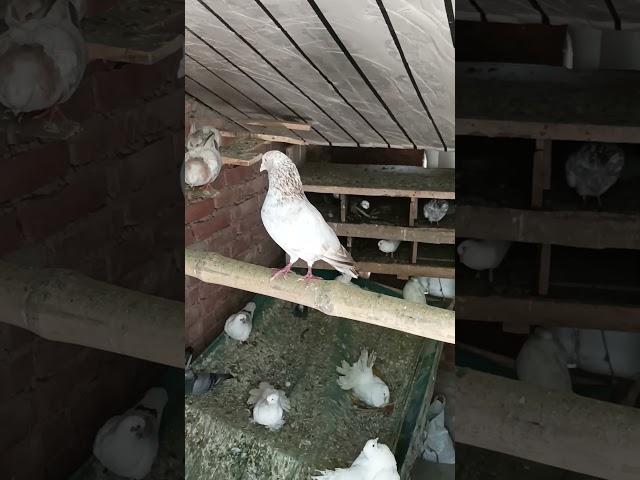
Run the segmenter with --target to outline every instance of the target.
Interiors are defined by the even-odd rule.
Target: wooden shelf
[[[348,236],[358,238],[381,239],[408,241],[414,241],[432,244],[455,244],[455,230],[451,228],[423,227],[409,227],[375,224],[327,222],[339,236]]]
[[[222,137],[222,144],[220,147],[220,153],[222,157],[223,164],[246,166],[250,166],[261,161],[262,154],[271,150],[279,150],[284,151],[285,144],[275,142],[265,141],[261,139],[242,137]]]
[[[640,109],[629,107],[640,104],[640,72],[628,71],[608,71],[580,72],[558,67],[486,63],[458,63],[456,67],[456,134],[495,137],[539,138],[537,139],[640,143]]]
[[[519,297],[511,297],[495,295],[484,296],[462,295],[457,294],[456,299],[456,315],[459,319],[490,322],[499,322],[524,325],[537,325],[553,327],[571,327],[589,329],[604,329],[636,332],[640,332],[640,306],[581,302],[568,300],[529,296]]]
[[[102,15],[88,18],[83,22],[82,29],[87,45],[90,60],[102,60],[149,65],[154,64],[172,54],[182,50],[184,43],[184,38],[179,29],[184,20],[184,2],[176,0],[136,0],[122,2]]]
[[[583,248],[604,249],[602,248],[640,249],[640,217],[636,215],[589,211],[541,211],[505,208],[499,208],[463,205],[457,207],[456,215],[458,219],[456,232],[459,237],[467,237],[489,239],[497,239],[533,243],[545,243]]]
[[[455,199],[455,174],[453,169],[427,169],[419,167],[399,166],[357,165],[322,163],[305,164],[300,171],[302,181],[305,192],[349,194],[354,195],[399,197],[414,198],[430,198]]]

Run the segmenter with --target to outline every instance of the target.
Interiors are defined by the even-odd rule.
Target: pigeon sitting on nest
[[[9,4],[8,11],[12,12],[7,22],[14,24],[0,36],[0,103],[17,115],[30,112],[43,111],[50,117],[56,114],[63,116],[58,109],[58,105],[67,101],[77,89],[83,77],[88,58],[86,46],[82,34],[73,20],[75,10],[68,0],[57,0],[46,10],[41,12],[36,1],[26,9],[12,10],[13,3]]]
[[[427,220],[431,223],[436,223],[436,225],[445,217],[449,209],[449,204],[447,200],[437,199],[432,199],[424,205],[423,210],[424,215]]]
[[[304,193],[298,170],[292,160],[281,151],[270,151],[263,154],[260,171],[267,171],[269,184],[268,192],[261,210],[261,217],[266,230],[272,238],[290,257],[290,262],[283,268],[275,273],[272,278],[287,274],[298,259],[304,260],[309,268],[303,280],[318,278],[312,275],[312,265],[318,261],[324,261],[341,273],[357,278],[358,274],[354,266],[354,261],[350,254],[341,244],[335,232],[326,222],[319,211],[309,202]]]
[[[379,250],[386,254],[390,254],[392,259],[395,252],[396,252],[401,242],[398,240],[379,240],[378,245]]]
[[[215,129],[207,127],[197,130],[192,126],[190,135],[187,139],[186,144],[187,149],[185,156],[183,167],[183,172],[184,182],[191,187],[203,187],[214,181],[220,172],[222,167],[222,159],[219,152],[220,137],[219,132]]]
[[[585,202],[587,196],[595,196],[601,206],[601,195],[614,185],[620,176],[624,163],[624,151],[616,145],[599,143],[586,143],[579,150],[570,155],[565,165],[566,180],[569,186],[575,189]]]
[[[290,404],[283,390],[275,390],[268,382],[261,382],[258,388],[250,391],[250,397],[247,403],[253,405],[253,421],[266,427],[272,431],[278,430],[284,425],[285,421],[283,417],[285,411],[290,411]]]
[[[511,245],[509,241],[489,240],[477,240],[469,239],[460,243],[456,249],[462,263],[469,268],[478,271],[478,277],[480,271],[489,270],[489,280],[493,282],[493,270],[500,265]]]
[[[378,408],[389,404],[390,394],[389,389],[385,382],[373,373],[373,368],[376,358],[375,352],[370,355],[368,351],[364,348],[357,362],[352,365],[343,360],[341,366],[336,368],[337,372],[341,375],[336,381],[342,390],[352,390],[355,396],[360,400],[369,406]]]
[[[367,442],[359,455],[349,468],[344,469],[340,468],[331,471],[327,470],[318,472],[318,475],[311,477],[315,480],[401,480],[397,470],[397,464],[394,456],[389,447],[379,442],[377,438],[367,441]]]
[[[252,330],[252,319],[257,305],[253,302],[249,302],[241,311],[230,316],[225,323],[224,330],[229,337],[240,342],[246,342]]]

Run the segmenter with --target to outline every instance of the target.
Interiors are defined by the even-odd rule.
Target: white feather
[[[248,339],[252,329],[252,319],[256,306],[254,302],[249,302],[243,309],[243,310],[230,316],[225,323],[224,330],[229,337],[241,342],[244,342]]]
[[[464,265],[474,270],[480,270],[495,269],[500,265],[506,254],[511,244],[507,241],[489,240],[466,240],[458,244],[457,251],[461,261]]]
[[[275,431],[280,429],[285,423],[284,416],[284,412],[290,410],[290,404],[284,391],[275,389],[268,382],[261,382],[258,388],[250,391],[250,396],[247,403],[253,406],[253,410],[252,415],[255,422],[266,427],[270,430]]]
[[[317,480],[399,480],[400,477],[397,471],[397,464],[394,456],[388,446],[378,442],[378,438],[367,441],[367,442],[358,456],[349,468],[338,468],[334,470],[326,470],[318,472],[319,473],[311,478]]]
[[[342,365],[336,368],[337,372],[342,375],[337,380],[338,385],[344,390],[352,390],[356,397],[368,405],[374,407],[381,407],[389,403],[390,395],[388,386],[378,377],[373,372],[372,368],[375,362],[376,355],[372,353],[370,357],[367,350],[363,349],[359,358],[351,367],[346,361],[342,361]]]
[[[401,242],[398,240],[379,240],[378,243],[378,249],[384,253],[394,253],[398,248]]]
[[[516,360],[516,367],[518,378],[523,381],[548,389],[568,392],[572,390],[572,385],[566,355],[562,348],[556,343],[550,331],[538,327],[524,344],[521,349]]]
[[[422,304],[426,305],[425,289],[422,283],[416,278],[412,278],[406,282],[403,288],[403,298],[408,301],[415,303]]]

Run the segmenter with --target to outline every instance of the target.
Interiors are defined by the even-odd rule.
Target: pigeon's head
[[[369,465],[376,465],[380,468],[388,468],[396,466],[396,461],[394,456],[388,446],[382,443],[379,443],[378,438],[367,441],[362,452],[367,460]]]
[[[281,152],[276,150],[272,150],[263,154],[262,159],[260,170],[261,172],[266,171],[270,173],[280,168],[281,167],[293,164],[292,160],[285,154]]]
[[[363,209],[368,210],[370,207],[370,202],[366,200],[362,200],[360,204],[360,205]]]
[[[126,435],[134,436],[138,438],[141,438],[144,432],[146,425],[146,421],[142,416],[138,415],[129,415],[123,419],[119,427],[119,431],[124,433]]]
[[[39,11],[43,8],[43,0],[11,0],[7,6],[5,14],[5,20],[8,25],[13,25],[26,22],[34,18]]]
[[[271,393],[265,399],[268,404],[276,404],[278,401],[279,397],[277,393]]]
[[[457,248],[457,252],[461,259],[464,258],[465,252],[474,244],[473,240],[465,240],[459,244]]]

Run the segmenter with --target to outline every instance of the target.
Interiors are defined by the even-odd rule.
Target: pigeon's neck
[[[302,183],[295,165],[291,164],[292,165],[284,165],[269,172],[269,193],[277,198],[277,197],[289,199],[294,198],[304,198]]]

